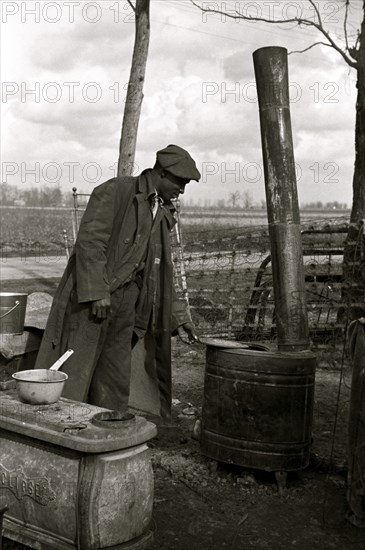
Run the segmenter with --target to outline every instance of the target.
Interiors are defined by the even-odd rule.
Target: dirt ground
[[[362,548],[365,543],[365,531],[351,527],[344,518],[346,513],[346,453],[347,421],[351,372],[345,361],[341,375],[341,350],[334,351],[323,360],[323,354],[319,353],[319,364],[316,375],[313,436],[313,447],[309,466],[304,471],[288,474],[286,493],[279,495],[274,474],[218,464],[201,455],[199,442],[190,437],[195,421],[199,416],[203,395],[204,365],[205,361],[203,345],[188,349],[183,344],[174,343],[174,392],[175,402],[173,420],[170,426],[160,427],[159,436],[150,444],[155,474],[155,503],[153,525],[155,540],[153,550],[208,550],[230,549],[283,550],[289,548],[308,550]]]
[[[204,388],[205,348],[199,344],[190,347],[174,340],[173,349],[173,417],[170,423],[160,424],[158,436],[150,442],[151,454],[155,478],[154,510],[151,528],[154,533],[154,542],[150,550],[266,550],[285,550],[289,548],[301,550],[340,550],[365,548],[365,530],[352,527],[346,521],[346,455],[347,421],[351,372],[346,360],[341,370],[341,348],[318,353],[319,362],[316,377],[312,455],[309,466],[303,471],[289,474],[284,495],[279,494],[274,474],[250,470],[215,462],[201,455],[199,442],[191,437],[193,428],[201,412]],[[3,550],[21,550],[23,546],[4,540]]]

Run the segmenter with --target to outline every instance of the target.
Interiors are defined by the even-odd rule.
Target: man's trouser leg
[[[116,290],[111,297],[111,310],[110,319],[106,327],[106,333],[99,358],[95,369],[89,391],[88,402],[101,407],[124,411],[128,405],[130,380],[132,339],[135,319],[135,306],[139,293],[139,288],[134,281]]]

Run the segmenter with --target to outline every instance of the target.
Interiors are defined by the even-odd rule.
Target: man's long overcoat
[[[54,298],[35,368],[49,368],[70,346],[76,351],[61,369],[70,376],[62,396],[79,401],[86,401],[94,368],[99,338],[103,324],[92,319],[90,315],[91,302],[107,296],[134,277],[136,267],[141,258],[137,256],[140,223],[142,216],[150,215],[150,197],[154,190],[143,172],[138,178],[131,177],[115,178],[96,187],[92,193],[86,210],[81,222],[76,243]],[[181,324],[189,321],[185,306],[176,297],[173,285],[173,269],[170,244],[170,231],[176,222],[169,207],[163,207],[160,217],[159,240],[144,271],[142,288],[136,310],[135,330],[140,337],[144,335],[148,346],[145,362],[145,368],[151,381],[157,388],[161,416],[169,416],[171,406],[171,336]],[[151,327],[150,318],[151,308],[155,323]],[[77,307],[69,308],[73,299]],[[143,402],[139,406],[143,411]]]

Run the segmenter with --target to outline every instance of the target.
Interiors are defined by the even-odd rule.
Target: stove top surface
[[[123,416],[116,411],[111,411],[88,404],[61,398],[58,402],[51,405],[33,405],[24,403],[20,401],[15,390],[0,391],[0,432],[10,432],[15,433],[85,453],[101,453],[121,450],[141,444],[153,438],[157,434],[156,425],[139,416],[125,415],[125,419],[119,419]]]

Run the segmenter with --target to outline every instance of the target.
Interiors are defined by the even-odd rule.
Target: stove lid
[[[157,432],[156,426],[142,417],[131,415],[123,415],[117,411],[112,411],[91,405],[62,398],[56,403],[51,405],[32,405],[20,402],[16,390],[0,391],[0,429],[30,437],[80,452],[91,453],[102,453],[120,450],[138,445],[147,441],[156,436]]]

